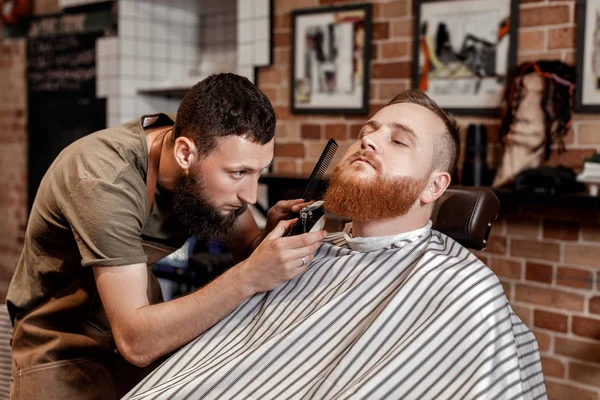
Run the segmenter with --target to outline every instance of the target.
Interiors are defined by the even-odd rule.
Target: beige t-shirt
[[[151,127],[174,125],[173,119],[165,114],[158,114],[153,118],[145,117],[83,137],[65,148],[54,161],[41,181],[28,222],[22,254],[9,288],[7,299],[12,318],[17,318],[14,347],[25,346],[33,341],[46,347],[43,355],[33,351],[21,360],[22,364],[29,365],[63,358],[65,353],[80,354],[71,347],[78,347],[83,353],[96,347],[93,340],[77,339],[71,335],[95,336],[88,329],[90,325],[102,333],[108,333],[110,329],[97,294],[91,266],[118,266],[148,262],[149,256],[154,261],[180,247],[189,235],[188,229],[181,225],[173,214],[170,193],[158,185],[151,213],[149,209],[146,185],[148,158],[148,148],[142,121],[152,121]],[[160,290],[149,270],[149,302],[154,303],[161,301]],[[67,328],[62,313],[69,311],[72,320]],[[18,322],[35,325],[36,329],[19,326]]]

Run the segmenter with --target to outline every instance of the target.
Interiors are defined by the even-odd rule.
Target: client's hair
[[[276,117],[272,105],[266,96],[253,84],[247,78],[230,73],[212,75],[196,84],[187,92],[179,106],[174,127],[172,144],[177,137],[184,136],[193,139],[201,157],[206,157],[218,144],[219,140],[230,135],[240,136],[254,143],[266,144],[274,137]]]
[[[419,105],[424,107],[436,114],[443,122],[446,127],[446,131],[442,134],[442,140],[436,144],[434,151],[434,162],[436,167],[448,172],[452,175],[457,163],[460,151],[460,128],[457,122],[453,116],[446,113],[430,98],[420,90],[416,89],[411,89],[402,92],[393,98],[387,105],[403,103],[410,103]]]

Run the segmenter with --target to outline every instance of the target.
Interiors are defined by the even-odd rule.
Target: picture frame
[[[351,5],[296,10],[292,12],[290,97],[291,112],[295,114],[342,114],[365,115],[369,109],[369,85],[371,48],[372,4],[355,4]]]
[[[519,5],[517,0],[415,0],[414,46],[413,50],[412,87],[421,89],[442,108],[456,115],[500,116],[502,101],[508,77],[516,65],[517,53]]]
[[[575,112],[590,113],[600,112],[600,0],[581,0],[578,4],[577,18],[576,22],[577,26],[576,51],[576,83],[574,101],[574,108]]]

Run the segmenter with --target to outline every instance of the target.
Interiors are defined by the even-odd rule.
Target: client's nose
[[[368,135],[366,135],[362,137],[361,144],[361,149],[366,151],[367,150],[373,151],[376,152],[378,151],[378,147],[375,143],[375,142],[371,136],[372,134]]]

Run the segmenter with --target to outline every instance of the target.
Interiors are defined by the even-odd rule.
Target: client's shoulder
[[[428,245],[418,265],[415,269],[415,274],[437,282],[444,282],[446,281],[454,283],[449,287],[455,287],[455,283],[460,283],[459,287],[476,283],[491,287],[496,287],[502,292],[501,284],[499,280],[491,269],[487,266],[469,250],[448,236],[438,231],[432,230],[432,234]]]

